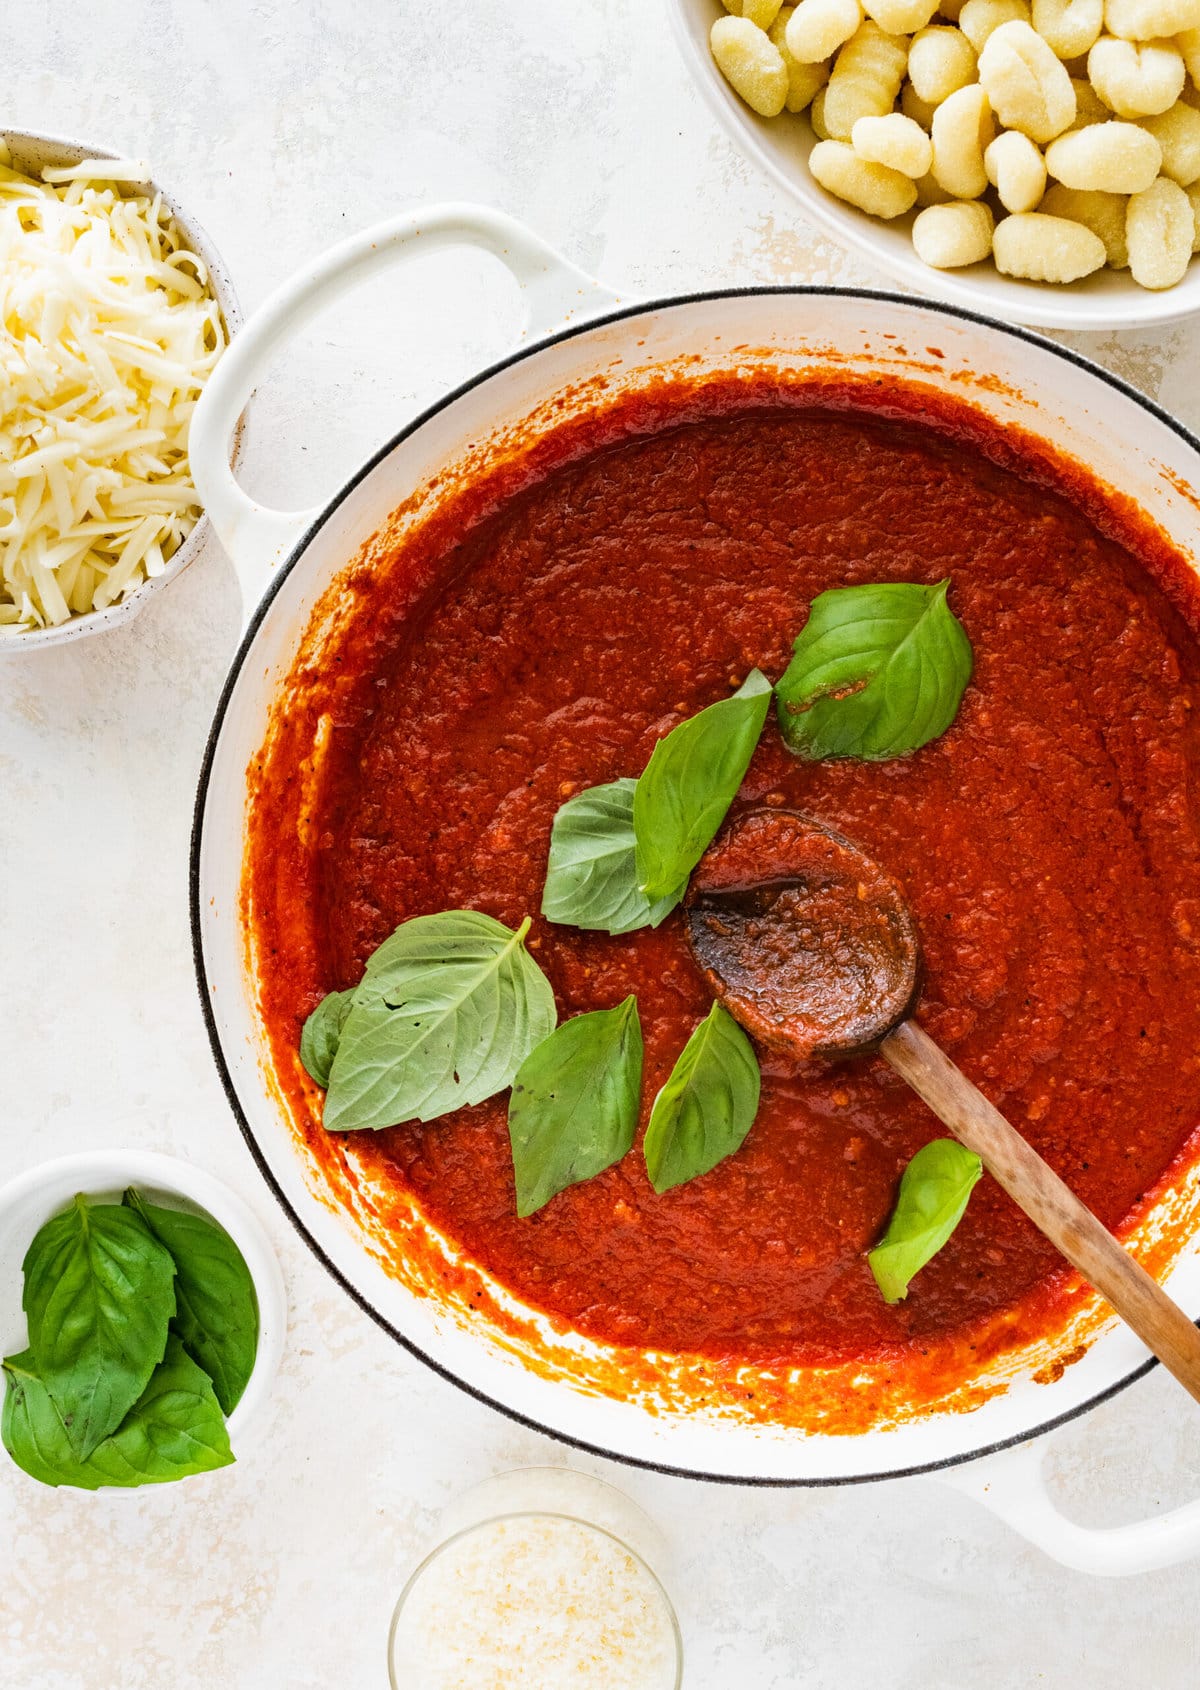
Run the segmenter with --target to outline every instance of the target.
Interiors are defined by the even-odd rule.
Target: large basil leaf
[[[633,806],[638,884],[648,900],[679,899],[686,888],[687,880],[721,824],[744,777],[762,730],[771,694],[770,682],[755,668],[735,694],[704,709],[672,731],[656,745],[646,769],[637,782]]]
[[[914,751],[944,733],[955,717],[973,667],[972,648],[963,627],[947,606],[948,579],[930,587],[913,584],[874,584],[827,591],[813,601],[808,621],[794,644],[794,657],[775,688],[781,734],[791,750],[805,759],[840,757],[881,760]]]
[[[654,1103],[643,1144],[648,1176],[658,1194],[705,1173],[741,1147],[753,1122],[761,1091],[759,1066],[750,1040],[721,1003],[715,1001],[711,1011],[693,1032]]]
[[[524,945],[530,918],[515,932],[480,911],[459,910],[414,918],[402,924],[373,954],[352,999],[330,1071],[323,1118],[328,1131],[375,1130],[413,1119],[427,1122],[463,1105],[479,1103],[509,1085],[529,1052],[555,1029],[556,1011],[552,988]]]
[[[169,1250],[177,1268],[175,1281],[176,1311],[171,1325],[189,1354],[209,1376],[222,1411],[228,1416],[240,1400],[254,1366],[258,1343],[259,1313],[253,1280],[241,1252],[227,1233],[206,1217],[148,1203],[132,1188],[125,1192],[123,1202],[139,1214],[155,1237]]]
[[[131,1210],[115,1205],[91,1205],[79,1194],[69,1209],[47,1222],[35,1236],[25,1256],[23,1306],[27,1316],[30,1347],[37,1359],[37,1370],[62,1417],[69,1443],[80,1460],[89,1456],[104,1438],[113,1432],[142,1393],[165,1349],[169,1322],[176,1309],[173,1288],[175,1267],[170,1254]]]
[[[327,1087],[332,1063],[353,997],[353,989],[328,993],[306,1019],[301,1035],[300,1054],[302,1065],[318,1085]]]
[[[228,1465],[233,1461],[225,1421],[208,1377],[185,1352],[178,1337],[169,1337],[164,1358],[153,1373],[146,1388],[115,1433],[103,1441],[86,1460],[77,1460],[62,1420],[40,1376],[32,1349],[5,1360],[6,1390],[0,1432],[5,1447],[19,1467],[43,1484],[91,1490],[166,1482]]]
[[[566,1186],[591,1178],[621,1159],[632,1146],[639,1113],[643,1044],[635,996],[611,1009],[582,1014],[563,1023],[526,1058],[513,1082],[508,1117],[519,1217],[529,1217]]]
[[[550,921],[619,935],[647,926],[656,927],[678,903],[678,896],[649,901],[638,886],[633,811],[636,780],[625,778],[586,790],[566,801],[558,810],[553,823],[542,912]]]
[[[897,1201],[882,1241],[868,1253],[868,1261],[884,1299],[892,1304],[906,1297],[910,1281],[945,1244],[963,1217],[971,1192],[983,1172],[980,1158],[953,1139],[938,1139],[924,1146],[908,1163],[901,1180]]]

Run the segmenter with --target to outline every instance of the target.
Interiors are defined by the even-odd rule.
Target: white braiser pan
[[[1200,442],[1135,390],[1058,345],[955,308],[880,294],[806,287],[738,290],[623,305],[508,218],[480,208],[447,205],[383,222],[333,249],[277,292],[233,341],[198,407],[191,436],[194,477],[216,532],[234,560],[252,615],[217,710],[198,788],[192,863],[192,914],[200,988],[216,1057],[234,1110],[261,1170],[300,1233],[344,1288],[404,1345],[460,1386],[528,1424],[607,1456],[689,1476],[738,1482],[822,1486],[931,1471],[972,1492],[1056,1558],[1083,1571],[1115,1574],[1163,1566],[1200,1550],[1200,1501],[1142,1524],[1092,1532],[1063,1518],[1039,1477],[1042,1446],[1028,1441],[1105,1399],[1151,1366],[1142,1344],[1115,1322],[1103,1327],[1081,1360],[1054,1373],[1043,1351],[1006,1376],[1006,1386],[970,1413],[932,1412],[863,1433],[807,1432],[576,1388],[568,1367],[553,1377],[524,1363],[517,1349],[400,1283],[377,1264],[352,1217],[322,1201],[275,1091],[246,961],[239,907],[249,764],[264,739],[273,698],[288,672],[316,601],[397,506],[472,449],[603,371],[612,385],[632,383],[686,358],[693,373],[751,364],[801,370],[833,365],[843,374],[912,375],[1048,440],[1137,501],[1190,557],[1198,550],[1200,520],[1188,489],[1200,485]],[[229,467],[232,434],[257,378],[279,345],[339,293],[411,251],[456,243],[480,246],[504,261],[522,291],[527,327],[518,351],[440,400],[381,449],[326,506],[297,514],[268,510],[245,495]],[[1186,1309],[1200,1312],[1196,1180],[1170,1199],[1187,1210],[1169,1286]],[[575,1337],[579,1355],[598,1347]],[[1179,1413],[1196,1412],[1180,1394]]]

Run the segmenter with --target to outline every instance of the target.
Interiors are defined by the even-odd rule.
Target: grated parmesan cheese
[[[99,159],[43,171],[40,182],[15,169],[0,157],[0,635],[19,635],[116,602],[162,570],[201,515],[188,464],[188,429],[198,393],[225,346],[225,332],[202,258],[188,250],[160,195],[124,190],[120,184],[146,181],[146,165]]]
[[[529,1514],[493,1520],[451,1539],[426,1565],[410,1587],[398,1614],[392,1640],[392,1682],[416,1690],[669,1690],[677,1683],[677,1645],[673,1619],[661,1590],[642,1562],[612,1537],[570,1518]]]

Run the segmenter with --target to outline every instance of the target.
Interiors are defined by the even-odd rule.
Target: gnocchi
[[[980,200],[931,205],[920,212],[914,221],[912,233],[913,243],[919,257],[931,267],[942,269],[957,268],[980,262],[990,255],[993,235],[993,218],[990,208]]]
[[[1138,125],[1112,120],[1061,136],[1045,150],[1047,173],[1070,188],[1131,193],[1147,188],[1159,173],[1162,160],[1161,144],[1148,131]]]
[[[1050,183],[1039,209],[1047,214],[1083,224],[1099,237],[1105,246],[1108,265],[1116,270],[1128,267],[1126,236],[1126,218],[1127,196],[1112,192],[1069,189],[1060,183]]]
[[[1106,261],[1105,247],[1100,238],[1084,225],[1062,218],[1039,212],[1010,215],[997,224],[993,237],[993,253],[997,267],[1002,274],[1042,282],[1066,283],[1083,278],[1101,267]]]
[[[1073,60],[1086,54],[1102,33],[1105,19],[1105,0],[1032,0],[1032,26],[1060,60]]]
[[[870,162],[886,165],[915,180],[927,175],[932,163],[932,144],[929,137],[919,124],[899,113],[892,112],[880,117],[862,117],[855,122],[851,136],[852,147],[860,157]]]
[[[711,25],[712,58],[735,92],[756,114],[790,123],[800,114],[815,137],[808,162],[813,179],[827,192],[873,218],[904,221],[919,259],[936,270],[993,262],[1002,275],[1067,286],[1106,265],[1150,290],[1175,286],[1200,248],[1200,0],[720,0],[725,10]]]
[[[1031,10],[1028,0],[966,0],[959,15],[959,26],[976,53],[980,53],[991,33],[1006,22],[1016,21],[1031,22]]]
[[[994,136],[994,126],[986,94],[978,82],[957,91],[935,109],[933,118],[932,135],[933,158],[932,173],[939,185],[953,198],[974,199],[985,193],[988,183],[982,155]]]
[[[763,30],[745,18],[731,15],[717,20],[712,26],[710,44],[713,56],[723,75],[751,108],[764,117],[775,117],[784,110],[788,89],[788,74],[781,55]]]
[[[769,39],[781,54],[788,76],[788,90],[785,99],[785,109],[796,114],[810,106],[816,95],[828,79],[830,60],[809,63],[796,59],[786,44],[786,26],[794,10],[790,5],[781,9],[768,33]]]
[[[851,145],[835,139],[818,142],[811,152],[809,163],[814,178],[831,193],[864,211],[887,220],[903,215],[915,203],[917,191],[915,182],[909,177],[884,165],[862,159]]]
[[[1169,109],[1180,97],[1185,79],[1184,63],[1180,51],[1169,41],[1134,43],[1111,36],[1101,36],[1088,54],[1088,75],[1099,97],[1119,118],[1134,118],[1159,114]]]
[[[726,11],[736,16],[744,17],[761,29],[768,30],[775,20],[782,4],[782,0],[723,0]]]
[[[1181,280],[1191,259],[1195,235],[1195,219],[1190,200],[1182,187],[1166,177],[1160,177],[1146,189],[1129,197],[1126,215],[1126,235],[1130,268],[1136,282],[1148,289],[1169,289]]]
[[[855,122],[862,116],[883,116],[892,110],[899,95],[907,60],[907,38],[890,34],[868,19],[862,23],[836,56],[825,92],[824,117],[832,136],[848,141]]]
[[[994,113],[1004,127],[1024,133],[1036,142],[1046,143],[1066,129],[1077,114],[1075,98],[1068,71],[1031,25],[1016,19],[997,28],[989,36],[979,57],[979,79]]]
[[[860,0],[799,0],[786,25],[785,38],[787,49],[799,62],[814,63],[829,59],[859,28],[864,16]]]
[[[921,28],[913,37],[909,50],[907,73],[916,95],[924,102],[935,105],[946,99],[952,93],[976,79],[977,54],[961,30],[945,26]]]
[[[1112,35],[1134,41],[1147,41],[1174,35],[1200,26],[1200,4],[1195,0],[1104,0],[1104,25]]]
[[[1200,111],[1181,100],[1166,112],[1142,120],[1141,126],[1158,141],[1162,153],[1161,173],[1184,188],[1200,179]]]
[[[1042,154],[1029,137],[1017,131],[1005,131],[996,137],[984,151],[984,165],[986,173],[1004,209],[1010,212],[1026,212],[1035,210],[1046,190],[1047,172]]]

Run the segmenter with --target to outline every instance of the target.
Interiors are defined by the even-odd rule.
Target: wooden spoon
[[[855,844],[811,817],[764,807],[746,812],[722,834],[695,872],[686,907],[689,938],[695,957],[726,1008],[761,1042],[801,1058],[839,1058],[877,1050],[985,1167],[1058,1250],[1110,1304],[1198,1402],[1200,1398],[1200,1330],[912,1018],[920,992],[921,960],[917,926],[900,884]]]

